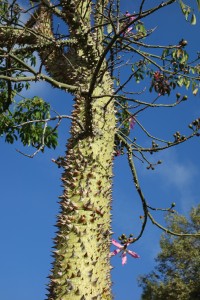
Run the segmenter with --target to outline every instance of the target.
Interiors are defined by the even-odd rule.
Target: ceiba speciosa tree
[[[135,242],[142,236],[148,218],[159,227],[164,228],[154,220],[150,212],[152,207],[148,206],[139,184],[133,158],[135,152],[146,163],[148,168],[153,170],[155,166],[146,160],[145,154],[157,152],[184,142],[198,134],[199,119],[189,124],[193,132],[186,137],[176,131],[173,141],[164,141],[151,136],[138,120],[139,113],[150,107],[174,107],[188,98],[177,93],[175,102],[162,103],[162,99],[171,94],[177,86],[192,86],[193,94],[197,95],[200,69],[198,63],[198,58],[191,63],[186,52],[187,41],[181,40],[175,45],[164,46],[147,44],[147,40],[155,30],[145,28],[145,18],[165,9],[165,7],[179,5],[185,17],[195,24],[196,18],[192,9],[182,1],[156,1],[156,5],[150,8],[144,0],[132,11],[123,11],[123,1],[92,0],[29,1],[23,6],[20,1],[4,1],[0,2],[0,61],[1,65],[0,82],[1,95],[0,104],[0,134],[5,136],[6,142],[12,143],[19,138],[24,145],[32,145],[35,149],[34,155],[24,155],[32,157],[46,147],[55,148],[57,143],[57,129],[61,121],[65,118],[71,119],[70,137],[67,143],[66,155],[55,162],[64,169],[62,179],[64,190],[59,202],[61,208],[57,223],[58,230],[55,239],[54,263],[50,278],[48,300],[63,300],[112,299],[110,272],[109,250],[111,241],[111,202],[113,157],[119,155],[126,154],[135,186],[139,194],[144,212],[141,232],[135,237],[122,235],[121,240],[124,252],[129,244]],[[52,86],[73,95],[74,103],[74,110],[71,116],[52,113],[49,103],[39,97],[27,98],[25,92],[32,82],[46,81]],[[126,89],[133,80],[140,81],[147,75],[151,80],[150,92],[156,96],[149,101],[141,100],[141,93],[128,92]],[[136,124],[152,141],[152,146],[148,148],[138,145],[130,136],[131,128]],[[56,122],[55,126],[50,126],[50,121]],[[166,210],[173,212],[173,205]],[[152,50],[156,48],[158,50],[156,54]],[[200,6],[200,1],[197,1],[198,9]],[[15,106],[11,105],[15,101]]]

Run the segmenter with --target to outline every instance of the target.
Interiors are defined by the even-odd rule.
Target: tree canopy
[[[139,281],[143,289],[142,300],[149,300],[151,299],[158,300],[168,299],[171,300],[197,300],[200,296],[200,240],[194,237],[176,237],[165,234],[163,234],[160,241],[161,250],[156,259],[156,264],[155,271],[141,277]],[[167,228],[175,231],[181,233],[189,232],[192,233],[200,231],[200,205],[191,209],[189,218],[176,214],[167,216]]]

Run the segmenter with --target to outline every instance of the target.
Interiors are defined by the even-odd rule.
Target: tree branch
[[[17,77],[11,77],[3,75],[0,75],[0,79],[3,79],[7,81],[16,82],[34,81],[36,82],[41,80],[45,81],[49,83],[53,86],[58,88],[63,89],[69,92],[74,92],[78,90],[80,88],[77,86],[75,86],[67,84],[60,82],[57,81],[46,75],[42,74],[36,74],[35,76],[31,76]]]
[[[183,236],[194,237],[200,237],[200,233],[193,234],[181,233],[174,232],[167,228],[166,228],[160,224],[156,221],[155,220],[152,215],[148,212],[148,216],[153,224],[155,225],[166,233],[167,233],[174,236],[178,236],[185,237]]]

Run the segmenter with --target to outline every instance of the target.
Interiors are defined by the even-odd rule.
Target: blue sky
[[[0,254],[1,266],[0,299],[7,300],[45,300],[45,286],[48,282],[47,278],[52,260],[50,250],[53,244],[52,239],[55,235],[55,224],[58,211],[58,197],[62,192],[60,179],[62,171],[50,160],[64,154],[66,141],[68,137],[69,121],[64,121],[60,127],[59,147],[55,150],[46,150],[44,154],[39,154],[33,159],[29,159],[16,152],[16,148],[32,154],[32,149],[24,149],[20,143],[12,145],[5,144],[3,138],[0,141],[1,153],[0,157],[1,191],[0,229],[1,243]],[[177,202],[177,210],[181,213],[187,214],[191,207],[199,203],[200,188],[199,183],[200,168],[199,155],[199,139],[195,138],[184,144],[151,157],[152,161],[160,159],[164,162],[157,167],[155,171],[147,171],[145,166],[137,160],[136,164],[140,182],[149,204],[156,207],[167,207],[173,202]],[[154,263],[154,259],[159,250],[159,239],[161,232],[149,222],[143,237],[130,248],[141,255],[141,259],[134,259],[128,256],[128,263],[122,268],[120,256],[112,257],[113,271],[113,291],[115,300],[140,300],[141,291],[137,284],[137,277],[152,270]],[[142,213],[141,204],[134,188],[125,156],[115,158],[114,177],[113,206],[113,223],[114,239],[123,233],[136,235],[140,232],[141,222],[139,217]],[[150,110],[139,116],[139,120],[155,135],[168,138],[177,130],[184,134],[189,132],[187,125],[200,115],[200,99],[198,94],[195,98],[188,90],[189,100],[182,105],[175,109]],[[189,40],[187,49],[191,55],[196,53],[199,48],[199,21],[196,26],[192,26],[184,20],[178,5],[174,5],[148,19],[147,23],[152,28],[159,25],[151,40],[160,44],[174,44],[183,38]],[[32,85],[30,96],[38,95],[49,101],[55,109],[65,114],[69,114],[72,107],[71,96],[51,88],[47,84]],[[133,12],[140,1],[124,1],[124,11]],[[149,142],[144,136],[137,136],[141,133],[136,125],[132,134],[146,146]],[[162,213],[153,214],[159,221],[163,220]],[[134,90],[138,88],[133,81]],[[154,0],[147,3],[155,3]],[[144,84],[148,84],[148,80]]]

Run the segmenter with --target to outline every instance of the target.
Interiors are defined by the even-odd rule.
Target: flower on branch
[[[134,128],[136,122],[134,117],[130,117],[129,122],[129,128],[132,129]]]
[[[128,17],[125,23],[125,25],[126,25],[131,22],[136,18],[132,16],[131,15],[128,11],[127,11],[125,15],[127,17]],[[123,34],[125,37],[133,28],[133,26],[131,26],[127,28]]]
[[[127,11],[125,15],[126,17],[129,17],[128,19],[129,22],[133,21],[135,18],[134,16],[131,16],[131,14]],[[129,16],[130,16],[130,17]]]
[[[155,73],[154,71],[153,78],[151,88],[154,87],[155,91],[159,94],[159,96],[167,94],[169,95],[171,90],[170,86],[170,82],[169,82],[167,77],[165,75],[158,71],[156,71]]]
[[[118,248],[116,249],[112,252],[110,254],[111,257],[116,255],[121,252],[122,252],[122,265],[125,265],[127,262],[127,253],[133,257],[134,258],[140,258],[140,256],[136,253],[132,251],[127,249],[127,247],[128,247],[130,243],[128,242],[123,245],[122,245],[116,241],[117,240],[112,239],[112,244],[116,246]]]

